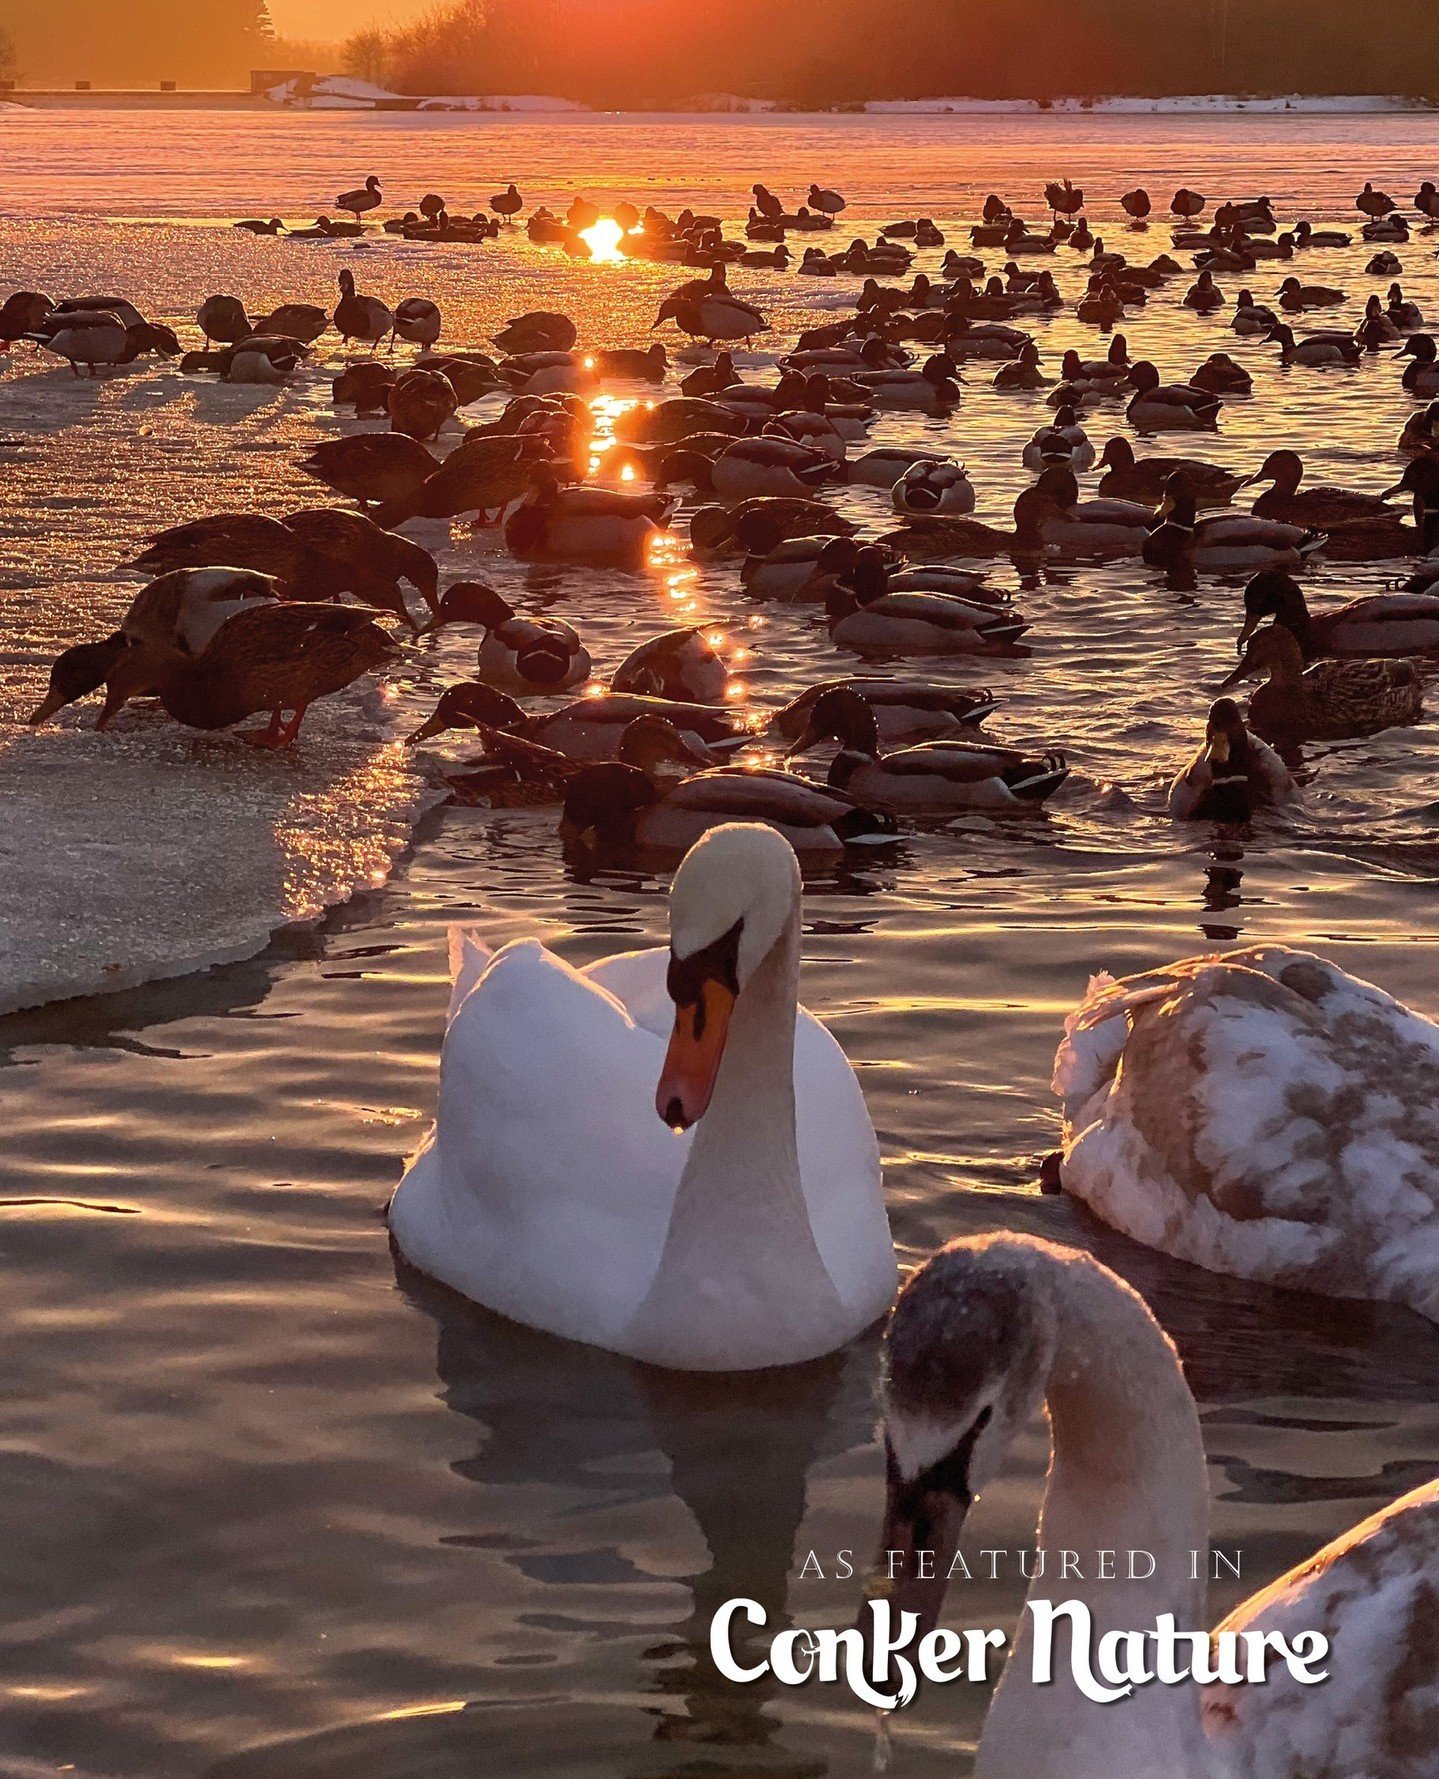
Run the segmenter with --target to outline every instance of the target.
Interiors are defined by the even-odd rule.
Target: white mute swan
[[[1439,1321],[1439,1026],[1320,958],[1276,944],[1190,959],[1121,981],[1098,975],[1067,1025],[1055,1063],[1054,1086],[1064,1108],[1061,1183],[1109,1224],[1141,1242],[1217,1272],[1330,1295],[1403,1303]]]
[[[1092,1616],[1092,1649],[1107,1632],[1154,1632],[1159,1614],[1173,1614],[1180,1633],[1205,1627],[1205,1584],[1191,1578],[1191,1553],[1208,1545],[1208,1495],[1198,1414],[1173,1347],[1137,1292],[1085,1254],[1021,1235],[957,1240],[929,1259],[902,1290],[886,1339],[887,1506],[881,1553],[898,1552],[890,1611],[917,1611],[921,1637],[936,1624],[960,1531],[974,1495],[1000,1472],[1011,1437],[1045,1406],[1054,1449],[1035,1548],[1152,1553],[1155,1573],[1148,1580],[1098,1579],[1095,1563],[1083,1564],[1087,1579],[1035,1576],[1029,1598],[1081,1602]],[[1068,1621],[1057,1619],[1051,1681],[1032,1681],[1032,1617],[1027,1610],[987,1715],[974,1772],[979,1779],[1435,1779],[1439,1768],[1433,1713],[1439,1670],[1432,1629],[1439,1574],[1439,1483],[1406,1496],[1234,1610],[1220,1631],[1316,1631],[1329,1640],[1326,1683],[1304,1685],[1276,1660],[1264,1685],[1145,1684],[1110,1704],[1087,1698],[1073,1675]],[[932,1579],[919,1579],[915,1550],[932,1551]]]
[[[578,972],[531,940],[491,953],[470,934],[455,935],[455,977],[434,1131],[399,1185],[389,1213],[395,1243],[410,1262],[475,1301],[532,1326],[674,1369],[743,1370],[805,1361],[839,1348],[877,1320],[890,1304],[898,1275],[882,1194],[878,1148],[857,1079],[835,1040],[797,1004],[801,901],[799,866],[786,840],[765,825],[731,824],[713,829],[686,854],[670,890],[671,947],[617,956]]]

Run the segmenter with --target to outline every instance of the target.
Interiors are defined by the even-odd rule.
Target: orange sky
[[[342,40],[368,24],[407,21],[430,9],[434,0],[269,0],[269,9],[277,31],[283,36],[306,39],[336,41]]]

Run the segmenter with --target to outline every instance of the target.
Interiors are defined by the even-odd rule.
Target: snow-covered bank
[[[264,93],[268,102],[292,108],[365,111],[407,109],[425,112],[441,111],[487,113],[574,113],[588,109],[577,102],[554,96],[520,94],[433,96],[419,97],[400,94],[369,82],[346,77],[326,75],[312,79],[289,79]]]
[[[964,97],[871,101],[858,108],[868,114],[1060,115],[1083,114],[1114,115],[1173,115],[1251,113],[1360,114],[1425,112],[1436,109],[1436,101],[1400,95],[1300,95],[1257,96],[1212,94],[1157,97],[1118,96],[1057,98],[1052,100],[1010,99],[980,99]]]
[[[1200,94],[1158,97],[1110,96],[1068,96],[1051,100],[978,98],[959,96],[898,100],[879,100],[827,108],[828,113],[883,115],[1208,115],[1252,113],[1357,114],[1413,113],[1434,110],[1439,101],[1396,95],[1250,95]],[[591,109],[575,101],[548,95],[508,95],[408,97],[361,80],[325,75],[312,80],[289,80],[266,92],[269,102],[293,108],[367,110],[403,109],[484,113],[580,113]],[[722,93],[692,95],[667,108],[677,114],[806,114],[806,108],[792,106],[781,100]]]

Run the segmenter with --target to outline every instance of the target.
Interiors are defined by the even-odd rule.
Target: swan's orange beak
[[[710,1104],[724,1052],[728,1029],[737,996],[726,984],[712,979],[702,981],[697,1002],[676,1005],[675,1022],[656,1093],[656,1109],[661,1119],[674,1130],[684,1132],[704,1114]]]

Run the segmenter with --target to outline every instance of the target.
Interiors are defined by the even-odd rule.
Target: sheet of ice
[[[317,915],[355,890],[383,882],[431,793],[417,780],[398,743],[383,739],[388,727],[377,695],[327,701],[308,718],[303,747],[284,755],[250,750],[226,736],[196,736],[150,713],[125,714],[109,736],[78,724],[36,732],[11,730],[0,738],[0,770],[6,819],[0,826],[0,1014],[74,995],[112,990],[246,956],[263,948],[277,925]]]

